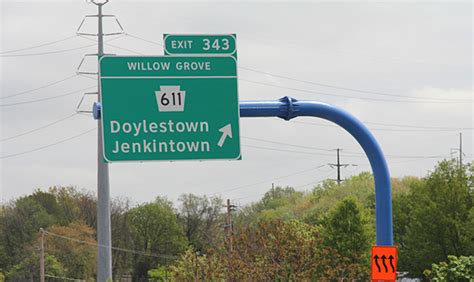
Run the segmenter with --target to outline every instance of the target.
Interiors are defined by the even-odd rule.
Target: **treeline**
[[[371,173],[361,173],[338,185],[332,181],[327,181],[304,193],[289,187],[273,187],[257,202],[237,209],[233,214],[232,232],[225,232],[226,217],[223,200],[219,198],[183,194],[175,205],[165,198],[157,197],[154,201],[131,207],[129,199],[114,199],[111,204],[114,278],[128,277],[135,281],[195,281],[199,280],[220,281],[228,280],[239,281],[362,280],[369,280],[370,266],[370,247],[375,243],[375,219],[374,182]],[[453,161],[442,161],[424,178],[408,177],[392,180],[395,243],[399,248],[398,270],[410,277],[420,277],[452,281],[469,281],[474,278],[474,170],[471,164],[464,165],[462,169]],[[70,187],[53,187],[46,191],[37,190],[32,194],[12,201],[0,207],[0,281],[3,274],[7,281],[39,280],[39,249],[41,237],[44,236],[46,273],[50,277],[63,277],[93,281],[96,274],[96,199],[93,194]]]

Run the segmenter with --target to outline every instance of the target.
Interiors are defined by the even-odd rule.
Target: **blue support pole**
[[[331,105],[314,101],[299,101],[293,98],[285,97],[275,101],[240,101],[240,117],[278,117],[287,120],[300,116],[310,116],[317,117],[328,120],[342,127],[354,137],[361,146],[366,154],[371,165],[375,181],[376,230],[376,244],[380,246],[393,246],[392,201],[390,177],[387,164],[381,148],[374,137],[367,128],[361,122],[348,112]]]

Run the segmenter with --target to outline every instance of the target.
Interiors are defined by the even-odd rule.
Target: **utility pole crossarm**
[[[343,180],[341,178],[341,173],[340,168],[343,167],[343,168],[347,167],[352,164],[341,164],[340,161],[340,151],[343,150],[338,148],[336,149],[337,153],[337,163],[328,163],[328,165],[332,168],[336,167],[337,169],[337,179],[334,180],[338,182],[337,183],[339,186],[340,184]]]

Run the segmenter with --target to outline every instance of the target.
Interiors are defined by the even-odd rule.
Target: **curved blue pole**
[[[342,127],[354,137],[361,146],[366,154],[371,165],[375,181],[375,198],[376,220],[376,244],[380,246],[393,246],[392,201],[390,177],[387,164],[381,148],[374,137],[367,128],[361,122],[348,112],[331,105],[314,101],[299,101],[293,98],[285,97],[276,101],[240,101],[240,117],[278,117],[288,120],[298,116],[310,116],[317,117],[328,120]]]

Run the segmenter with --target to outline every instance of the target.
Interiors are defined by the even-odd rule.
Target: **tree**
[[[80,194],[74,187],[71,186],[67,187],[49,187],[49,193],[53,194],[57,200],[59,207],[61,211],[59,221],[58,223],[62,225],[66,225],[79,219],[81,215],[81,211],[77,200]]]
[[[45,238],[45,252],[57,258],[64,267],[66,276],[76,279],[91,279],[95,276],[96,270],[96,256],[97,250],[95,236],[95,231],[90,227],[80,222],[74,222],[66,226],[55,225],[48,228]],[[35,245],[39,246],[39,240]]]
[[[8,281],[39,281],[40,279],[39,253],[33,251],[29,256],[25,258],[19,263],[15,265],[7,272],[6,277]],[[61,277],[65,277],[65,271],[63,267],[59,261],[52,255],[45,255],[45,274],[53,276]]]
[[[473,183],[474,175],[471,165],[465,165],[461,170],[456,162],[444,160],[440,162],[422,185],[413,186],[410,195],[411,201],[414,205],[408,216],[409,220],[407,229],[400,253],[400,269],[407,270],[414,276],[421,276],[424,269],[429,268],[432,263],[447,260],[449,255],[460,256],[474,254],[472,240],[474,236],[468,222],[473,220],[470,216],[473,204]]]
[[[168,273],[167,266],[159,266],[156,268],[148,270],[147,274],[148,276],[148,281],[156,282],[161,281],[165,282],[170,280],[173,281],[173,277]]]
[[[367,229],[367,220],[362,207],[357,202],[354,198],[346,198],[328,213],[322,224],[323,227],[322,232],[324,241],[324,245],[333,250],[337,255],[336,263],[340,266],[341,270],[338,274],[339,278],[344,278],[362,280],[367,280],[369,271],[370,261],[370,247],[373,240],[370,235]]]
[[[178,223],[175,213],[167,202],[160,199],[159,201],[140,205],[130,210],[128,217],[130,230],[135,248],[147,254],[174,255],[178,254],[186,248],[186,238],[181,227]],[[147,276],[147,271],[159,264],[167,264],[167,260],[145,255],[135,255],[134,262],[134,275],[135,279],[140,279]]]
[[[278,187],[273,187],[265,193],[261,200],[256,203],[251,204],[240,209],[240,212],[237,214],[235,222],[242,225],[255,224],[260,221],[285,220],[298,219],[301,215],[301,211],[305,209],[299,209],[300,205],[304,204],[304,193],[296,191],[291,187]]]
[[[238,281],[269,281],[273,280],[282,281],[291,281],[312,280],[323,277],[323,266],[328,260],[329,251],[321,246],[321,237],[319,233],[318,228],[301,222],[296,220],[284,221],[262,221],[258,223],[236,231],[234,238],[234,248],[229,254],[221,255],[221,260],[227,260],[229,277]]]
[[[175,264],[170,267],[170,271],[173,279],[171,280],[182,281],[225,281],[227,272],[227,267],[224,263],[223,258],[213,252],[201,255],[192,248],[188,248],[175,263]]]
[[[14,264],[18,263],[23,257],[24,249],[36,239],[39,229],[48,227],[54,223],[54,217],[48,214],[46,210],[37,202],[32,197],[22,197],[11,203],[5,207],[3,215],[0,221],[0,236],[2,236],[0,239],[1,249],[3,249],[7,255],[5,264],[3,268],[8,269]]]
[[[474,280],[474,256],[468,256],[470,257],[463,256],[459,257],[453,256],[448,256],[448,263],[444,262],[437,264],[433,264],[431,270],[425,270],[424,275],[428,277],[432,281],[449,281],[468,282]]]
[[[113,199],[111,202],[111,222],[112,244],[115,247],[127,249],[133,245],[132,235],[130,230],[129,221],[129,199]],[[112,251],[112,257],[113,277],[120,278],[123,274],[130,273],[131,267],[132,269],[133,254],[116,249]]]
[[[223,202],[221,198],[215,197],[208,198],[205,196],[200,197],[192,194],[184,194],[179,197],[179,201],[181,202],[179,213],[179,220],[182,225],[188,241],[192,245],[194,249],[201,252],[210,246],[218,244],[219,238],[218,233],[220,233],[223,220],[222,214]]]

